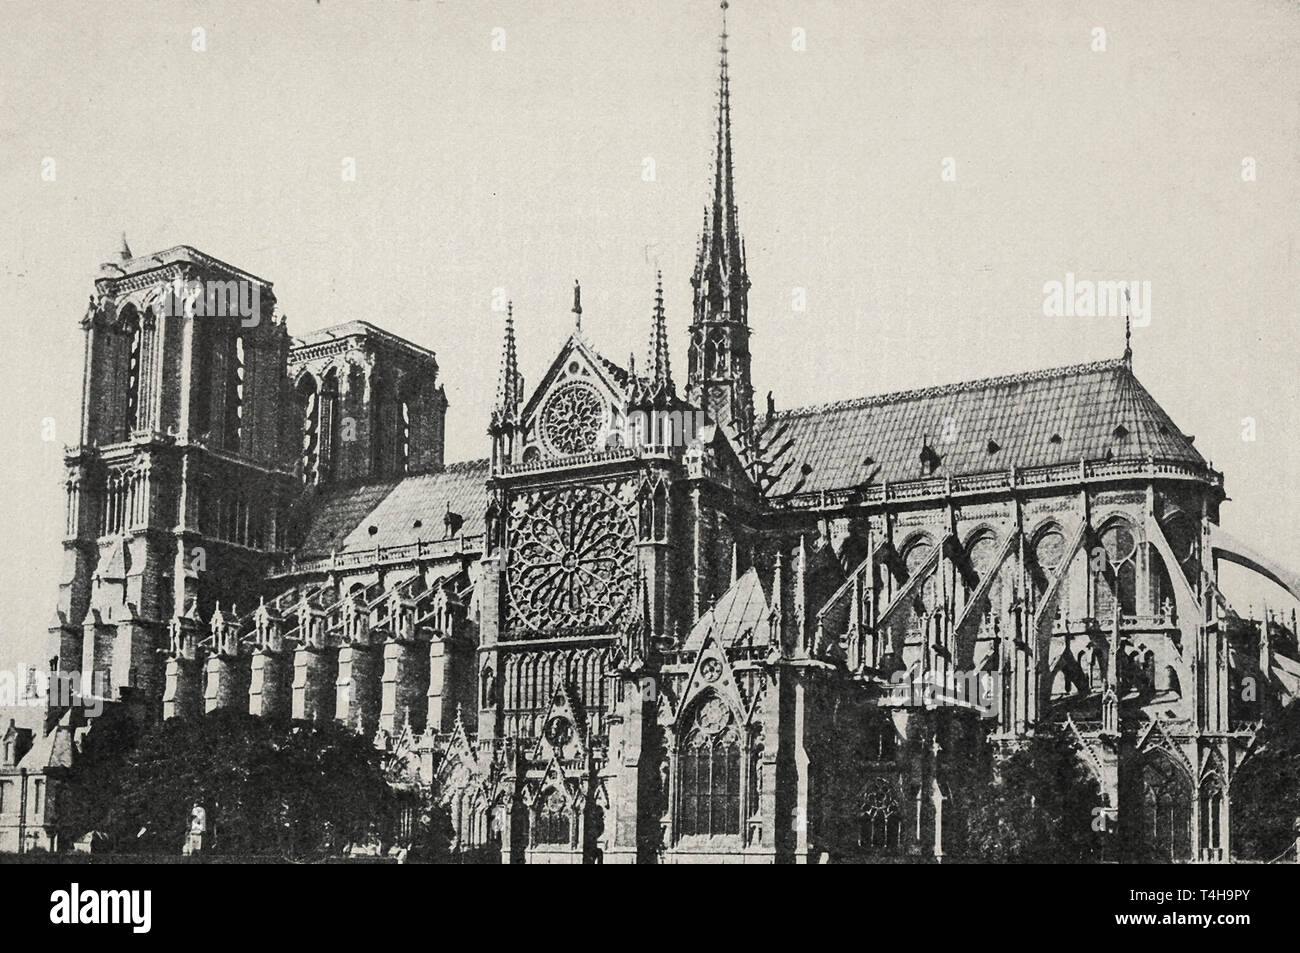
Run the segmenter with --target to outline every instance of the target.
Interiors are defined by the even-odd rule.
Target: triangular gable
[[[586,749],[585,726],[579,717],[572,700],[566,688],[561,684],[556,687],[543,722],[543,729],[532,755],[533,761],[556,760],[578,761],[585,757]]]
[[[741,696],[733,668],[721,644],[712,634],[706,634],[702,642],[676,714],[680,718],[681,714],[689,709],[694,700],[704,692],[716,693],[731,707],[738,720],[743,720],[748,709]]]
[[[1159,719],[1153,719],[1137,741],[1136,749],[1144,754],[1159,750],[1167,755],[1186,772],[1187,779],[1194,782],[1198,774],[1181,746],[1171,738]]]
[[[486,795],[487,773],[480,761],[477,747],[469,741],[459,709],[441,761],[435,774],[438,787],[446,797],[452,792],[476,784],[482,786]]]
[[[569,374],[569,365],[576,360],[578,364],[577,374],[596,384],[613,400],[624,401],[627,397],[626,382],[630,375],[620,367],[599,355],[576,331],[565,342],[527,401],[520,417],[526,424],[535,415],[541,403],[557,381]]]

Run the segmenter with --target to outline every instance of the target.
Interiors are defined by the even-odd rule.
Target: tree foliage
[[[1249,755],[1237,771],[1231,786],[1232,846],[1234,858],[1264,861],[1273,860],[1295,844],[1300,820],[1300,702],[1295,702],[1260,728]]]
[[[974,860],[989,863],[1086,863],[1101,860],[1105,849],[1104,814],[1095,809],[1105,807],[1097,780],[1084,763],[1078,743],[1060,727],[1042,727],[1027,742],[993,761],[986,783],[966,786],[965,811],[965,852]]]
[[[368,741],[334,722],[289,724],[229,711],[217,711],[199,719],[174,719],[149,727],[132,740],[132,728],[121,724],[106,732],[98,724],[89,734],[61,802],[65,841],[93,829],[107,833],[119,850],[175,853],[183,846],[195,803],[206,810],[209,849],[218,854],[268,854],[298,858],[340,853],[347,845],[384,840],[391,826],[392,796],[382,774],[381,755]]]

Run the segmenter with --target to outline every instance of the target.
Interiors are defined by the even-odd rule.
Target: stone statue
[[[501,544],[498,536],[500,529],[500,505],[495,495],[489,502],[485,514],[485,539],[489,554]]]
[[[191,809],[189,821],[189,828],[181,851],[184,856],[192,856],[206,850],[207,815],[205,808],[196,802]]]

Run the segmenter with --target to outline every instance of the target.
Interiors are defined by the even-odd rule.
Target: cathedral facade
[[[732,173],[731,110],[724,30],[712,191],[696,257],[685,375],[671,365],[661,286],[647,300],[649,355],[640,369],[603,358],[582,334],[580,289],[574,288],[575,327],[536,386],[526,391],[517,364],[513,314],[508,314],[482,460],[444,462],[445,399],[436,354],[360,320],[293,339],[267,281],[187,246],[104,264],[85,316],[84,384],[79,442],[67,450],[64,573],[49,640],[52,672],[80,675],[76,689],[149,718],[199,718],[219,708],[352,725],[404,765],[405,783],[428,789],[449,808],[463,856],[510,863],[756,862],[942,860],[951,841],[944,825],[982,747],[1012,748],[1047,722],[1065,726],[1100,784],[1099,816],[1170,860],[1227,860],[1231,851],[1230,781],[1265,711],[1239,685],[1296,665],[1294,632],[1238,621],[1216,589],[1220,559],[1243,563],[1296,592],[1295,578],[1218,530],[1224,482],[1134,375],[1129,351],[1111,360],[794,409],[756,408],[750,364],[749,280]],[[52,698],[42,733],[7,732],[0,784],[24,786],[0,806],[0,845],[54,846],[59,784],[92,722],[80,705]],[[213,287],[254,308],[213,307]]]

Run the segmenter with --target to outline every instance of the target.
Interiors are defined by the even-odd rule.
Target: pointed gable
[[[622,400],[626,399],[628,387],[633,379],[630,372],[599,354],[580,333],[574,331],[565,342],[523,408],[522,415],[526,420],[533,417],[541,404],[557,382],[573,377],[585,379],[604,390],[611,399]]]
[[[532,756],[535,761],[577,761],[585,757],[585,725],[579,717],[569,693],[563,685],[558,685],[553,695],[543,723],[543,730]]]
[[[716,695],[731,709],[737,719],[743,719],[748,708],[740,692],[733,668],[721,643],[711,635],[706,635],[700,645],[696,659],[676,714],[679,720],[694,707],[696,700],[705,695]]]
[[[606,450],[613,428],[620,427],[634,379],[628,371],[598,354],[576,331],[567,340],[523,408],[520,418],[528,438],[524,451],[525,461],[540,456],[558,458]]]

